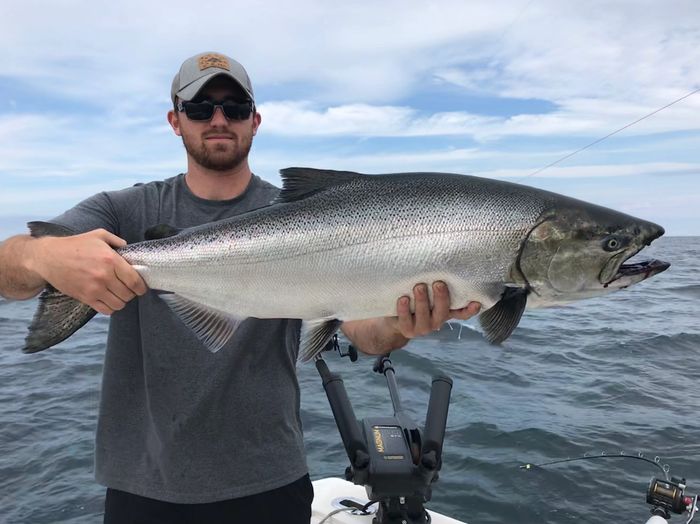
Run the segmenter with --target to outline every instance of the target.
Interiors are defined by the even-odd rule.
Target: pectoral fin
[[[195,334],[211,352],[216,352],[221,349],[232,336],[244,319],[235,317],[175,294],[162,294],[161,297],[171,309]]]
[[[517,326],[526,307],[527,301],[528,290],[524,288],[518,288],[508,287],[503,293],[500,300],[494,306],[487,310],[479,316],[479,320],[487,340],[493,344],[499,344],[507,339],[512,333]]]
[[[321,352],[338,329],[343,322],[334,318],[329,318],[303,322],[302,329],[300,351],[300,359],[305,362],[312,359]]]

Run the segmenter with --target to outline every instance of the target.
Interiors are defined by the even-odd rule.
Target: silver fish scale
[[[136,244],[119,252],[133,264],[199,266],[206,261],[235,260],[237,264],[254,263],[280,258],[289,259],[315,251],[327,251],[395,238],[418,239],[449,232],[463,234],[476,239],[479,249],[483,249],[496,233],[512,232],[518,239],[531,228],[547,204],[541,191],[503,182],[460,175],[430,174],[418,173],[403,175],[383,175],[367,176],[328,189],[300,201],[265,208],[212,225],[195,229],[172,238]]]
[[[486,308],[497,301],[524,238],[550,203],[550,195],[527,187],[469,176],[418,173],[414,174],[357,177],[294,202],[268,207],[213,225],[188,231],[175,237],[128,246],[119,252],[132,264],[137,265],[150,287],[172,291],[199,302],[241,316],[315,318],[335,316],[344,320],[394,314],[396,298],[411,291],[413,284],[441,279],[449,283],[454,307],[462,307],[466,300],[480,300]]]

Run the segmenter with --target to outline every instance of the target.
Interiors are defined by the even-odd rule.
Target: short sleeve
[[[50,222],[66,226],[77,233],[81,233],[97,229],[102,228],[116,235],[120,236],[120,230],[118,217],[113,205],[107,193],[101,192],[86,199],[60,215],[50,220]]]

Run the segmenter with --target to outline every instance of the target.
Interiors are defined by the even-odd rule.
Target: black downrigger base
[[[316,361],[316,366],[321,378],[350,463],[346,471],[346,479],[356,484],[365,486],[369,500],[378,504],[378,510],[373,520],[373,524],[425,524],[430,522],[430,517],[423,504],[431,499],[433,482],[438,480],[452,381],[449,377],[442,375],[433,378],[425,425],[422,432],[402,408],[395,376],[395,371],[390,358],[386,355],[377,358],[373,371],[385,375],[395,414],[390,417],[372,417],[358,421],[346,392],[342,378],[329,370],[324,360],[319,356]]]

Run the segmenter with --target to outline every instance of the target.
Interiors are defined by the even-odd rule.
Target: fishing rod
[[[635,455],[625,453],[621,451],[619,454],[608,454],[604,451],[599,455],[585,455],[578,457],[557,460],[536,464],[528,463],[520,466],[521,469],[532,471],[538,469],[543,469],[549,466],[584,460],[613,459],[625,459],[640,460],[655,466],[662,472],[664,478],[652,477],[647,488],[646,501],[652,507],[651,512],[652,516],[645,524],[666,524],[671,517],[671,513],[679,515],[687,514],[686,524],[690,524],[699,511],[700,494],[692,495],[686,494],[687,482],[685,478],[669,477],[670,468],[668,464],[661,464],[661,459],[657,456],[652,460],[646,457],[640,452]]]
[[[669,479],[668,474],[670,470],[670,466],[668,464],[660,465],[660,457],[656,457],[652,460],[646,457],[640,452],[636,455],[627,454],[623,451],[616,455],[609,454],[604,451],[599,455],[593,455],[585,454],[579,457],[556,460],[537,464],[528,463],[520,466],[520,469],[530,470],[536,468],[543,468],[547,466],[583,460],[606,459],[614,458],[633,459],[644,461],[658,467],[664,475],[665,480]]]

